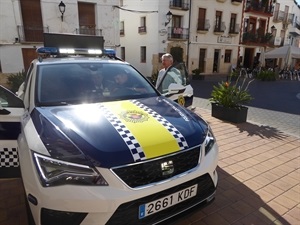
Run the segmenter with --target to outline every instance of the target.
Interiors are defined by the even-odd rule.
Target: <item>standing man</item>
[[[156,88],[158,88],[158,84],[159,84],[163,77],[163,76],[168,68],[173,64],[173,56],[171,54],[167,53],[163,55],[162,56],[162,62],[163,68],[159,71],[156,83]]]
[[[155,87],[162,93],[166,93],[168,90],[168,88],[171,83],[181,84],[182,85],[183,83],[183,79],[180,71],[171,65],[173,65],[173,58],[171,54],[167,53],[162,56],[162,64],[164,68],[159,71],[159,72]],[[166,73],[167,71],[167,75]]]

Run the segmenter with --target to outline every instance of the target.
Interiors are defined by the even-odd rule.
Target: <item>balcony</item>
[[[229,35],[231,36],[235,36],[239,34],[240,30],[240,25],[238,24],[230,24],[229,29]]]
[[[278,10],[274,12],[273,18],[273,22],[278,23],[278,22],[282,22],[283,21],[285,16],[285,12],[283,11]]]
[[[244,1],[242,0],[231,0],[231,3],[234,5],[239,5]]]
[[[188,28],[174,27],[169,27],[168,30],[168,39],[174,39],[181,40],[185,41],[188,40],[189,34],[189,30]]]
[[[35,26],[17,26],[18,33],[18,37],[20,42],[43,42],[44,40],[43,33],[49,33],[49,27]]]
[[[250,32],[247,32],[243,33],[243,38],[242,40],[243,44],[259,46],[272,46],[274,42],[275,41],[271,41],[274,40],[272,33],[265,33],[261,34],[257,32],[255,33]]]
[[[198,20],[197,31],[199,33],[203,33],[203,34],[208,32],[209,28],[210,28],[210,24],[208,19],[204,20],[206,21]]]
[[[102,36],[102,29],[96,29],[96,26],[94,25],[81,25],[80,28],[75,30],[76,34],[88,35],[97,36]]]
[[[218,35],[223,34],[226,28],[225,23],[226,22],[221,22],[221,24],[219,25],[215,25],[214,29],[213,33],[214,31],[214,34]]]
[[[186,11],[189,10],[190,7],[188,1],[176,0],[171,0],[169,3],[169,7],[172,9],[177,9]]]
[[[295,15],[290,13],[287,15],[287,18],[286,23],[291,24],[293,21]]]
[[[147,26],[140,26],[142,27],[138,27],[138,33],[141,34],[146,33],[147,32],[146,27]]]
[[[296,22],[292,25],[293,26],[289,28],[289,33],[294,36],[300,36],[300,23],[298,22]]]
[[[247,3],[245,11],[246,12],[269,17],[273,16],[273,7],[266,4],[264,5],[260,3],[253,1],[254,2]]]

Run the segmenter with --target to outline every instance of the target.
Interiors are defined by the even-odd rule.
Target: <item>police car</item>
[[[209,125],[199,116],[167,97],[183,93],[184,87],[178,84],[170,84],[168,91],[163,95],[142,75],[128,63],[109,57],[100,50],[94,49],[62,49],[45,47],[38,49],[40,57],[32,62],[24,83],[18,92],[20,99],[2,86],[0,92],[1,106],[0,111],[1,131],[1,167],[15,167],[20,165],[26,196],[35,225],[59,224],[82,225],[105,224],[110,225],[123,224],[156,224],[166,220],[201,203],[208,203],[214,199],[218,178],[216,170],[218,157],[218,146]],[[128,81],[126,85],[117,82],[122,78]]]

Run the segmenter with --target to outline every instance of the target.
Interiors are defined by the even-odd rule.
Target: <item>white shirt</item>
[[[165,74],[166,70],[165,68],[164,68],[160,70],[158,74],[158,76],[156,81],[156,85],[155,85],[157,89],[158,87],[158,86],[162,79],[164,74]]]

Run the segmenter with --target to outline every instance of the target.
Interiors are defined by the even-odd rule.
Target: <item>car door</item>
[[[17,149],[17,139],[20,132],[20,120],[22,115],[24,111],[23,101],[19,98],[12,92],[8,89],[1,85],[0,86],[0,178],[7,178],[20,177],[19,159]]]
[[[172,66],[166,71],[157,88],[160,92],[161,93],[169,98],[186,107],[190,107],[192,105],[193,99],[193,89],[190,83],[188,73],[185,65],[183,62]]]

